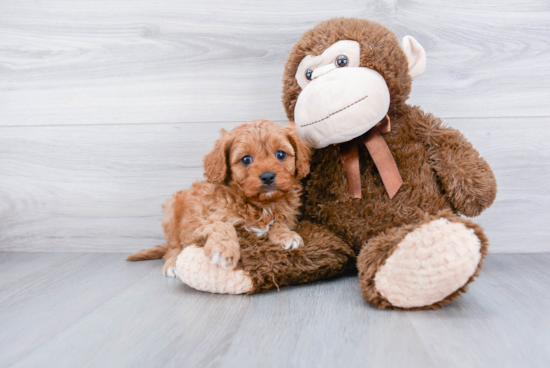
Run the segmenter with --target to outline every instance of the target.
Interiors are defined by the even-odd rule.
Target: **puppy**
[[[166,216],[162,222],[167,243],[130,255],[127,260],[134,261],[162,258],[166,260],[163,269],[164,276],[175,277],[175,265],[177,257],[186,245],[203,244],[205,253],[212,263],[233,270],[240,258],[240,248],[235,226],[241,226],[260,237],[266,235],[271,243],[289,250],[304,244],[302,238],[293,230],[300,205],[301,180],[309,173],[310,148],[297,134],[293,125],[281,127],[268,120],[256,120],[241,125],[228,132],[222,130],[222,137],[216,142],[213,150],[203,158],[206,180],[193,183],[190,189],[177,192],[163,207]]]

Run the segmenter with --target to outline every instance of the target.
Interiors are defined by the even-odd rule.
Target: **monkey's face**
[[[422,47],[413,37],[405,36],[401,46],[392,32],[380,25],[366,20],[343,18],[336,18],[321,23],[304,35],[292,50],[285,68],[285,83],[283,99],[289,118],[294,120],[300,137],[315,148],[323,148],[330,145],[349,141],[367,132],[383,119],[392,105],[404,102],[409,95],[411,79],[424,72],[426,56]]]
[[[322,148],[332,144],[342,143],[353,139],[366,132],[383,119],[388,111],[390,103],[390,94],[384,78],[377,72],[371,69],[360,66],[360,45],[357,41],[343,40],[335,43],[317,57],[307,56],[301,61],[296,73],[296,79],[302,90],[298,98],[294,112],[296,125],[302,138],[315,148]]]

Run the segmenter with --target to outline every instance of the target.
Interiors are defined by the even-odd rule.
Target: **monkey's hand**
[[[491,205],[496,197],[497,189],[496,179],[489,165],[479,154],[472,145],[458,130],[442,125],[442,121],[431,116],[425,116],[425,134],[427,141],[430,158],[430,165],[437,175],[440,183],[453,207],[458,212],[470,217],[476,216]]]

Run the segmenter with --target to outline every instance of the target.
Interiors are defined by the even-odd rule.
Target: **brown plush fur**
[[[340,40],[355,40],[361,44],[361,66],[374,69],[384,77],[389,88],[391,99],[389,113],[393,130],[383,135],[396,161],[404,183],[394,198],[389,198],[376,168],[368,152],[363,146],[359,149],[362,192],[362,199],[350,198],[345,174],[340,161],[339,147],[331,146],[314,151],[311,161],[311,174],[305,181],[303,218],[317,225],[318,236],[309,238],[298,259],[287,259],[272,254],[255,252],[256,256],[243,258],[243,266],[253,277],[257,292],[288,283],[300,283],[333,275],[346,268],[350,258],[349,249],[360,255],[357,265],[361,271],[361,288],[366,299],[381,308],[394,308],[372,288],[372,278],[388,257],[400,239],[430,218],[444,217],[464,224],[473,229],[483,245],[481,253],[486,254],[487,239],[478,225],[452,214],[478,215],[493,203],[496,195],[496,182],[490,167],[458,130],[443,125],[440,119],[406,103],[411,87],[411,79],[408,74],[408,63],[395,35],[386,28],[374,22],[360,19],[338,18],[320,23],[301,37],[291,51],[284,70],[283,104],[289,117],[292,121],[296,101],[301,90],[295,78],[297,68],[304,55],[320,55],[327,47]],[[443,300],[424,309],[440,307],[466,289],[464,287]],[[315,266],[324,271],[315,273]],[[322,259],[317,258],[319,253],[325,254]],[[343,243],[336,241],[334,236],[338,237]],[[329,257],[335,261],[327,263]]]
[[[339,275],[355,268],[355,255],[352,249],[347,244],[323,227],[307,221],[300,221],[295,231],[304,239],[304,246],[290,252],[274,245],[266,239],[259,239],[249,232],[241,230],[239,232],[242,256],[242,268],[252,276],[254,287],[254,292],[264,292],[274,287],[278,288],[292,284],[299,284]]]
[[[299,139],[293,126],[281,127],[267,120],[258,120],[247,123],[235,128],[229,133],[222,131],[223,137],[216,142],[214,149],[204,158],[205,175],[207,180],[193,183],[190,189],[177,192],[164,206],[165,216],[163,223],[167,244],[139,252],[128,257],[129,261],[160,258],[166,259],[163,271],[166,275],[168,270],[174,267],[177,257],[183,248],[192,244],[204,244],[206,256],[211,257],[218,252],[226,262],[225,266],[230,269],[236,266],[241,256],[236,226],[248,229],[266,229],[272,223],[266,239],[276,247],[288,246],[289,242],[300,237],[292,230],[296,225],[296,217],[300,204],[301,180],[309,173],[309,146]],[[276,174],[275,181],[269,186],[261,182],[260,175],[265,172],[272,172]],[[253,161],[248,165],[244,165],[240,159],[249,154]],[[275,153],[280,150],[288,155],[282,160],[276,158]]]

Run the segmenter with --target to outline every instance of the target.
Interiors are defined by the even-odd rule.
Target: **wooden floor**
[[[482,276],[472,285],[469,293],[442,310],[416,312],[378,311],[361,299],[356,276],[352,276],[250,296],[232,296],[208,294],[190,289],[177,280],[161,276],[161,261],[124,263],[125,254],[77,253],[7,253],[0,253],[0,367],[316,367],[550,367],[550,254],[494,254],[487,259]]]

